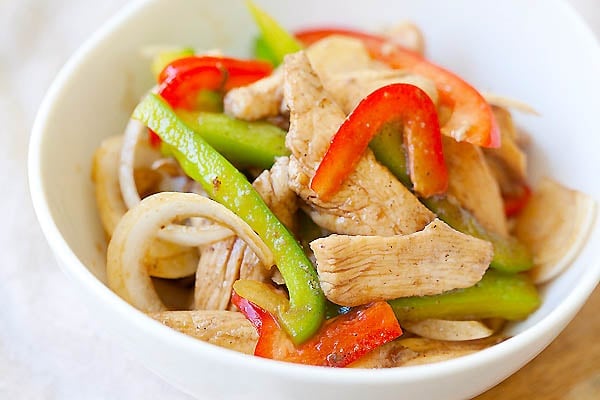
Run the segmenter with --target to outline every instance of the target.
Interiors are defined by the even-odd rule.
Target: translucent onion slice
[[[158,239],[154,239],[144,260],[150,276],[167,279],[176,279],[193,276],[195,272],[199,257],[199,253],[197,248],[189,247],[185,247],[166,241]]]
[[[110,237],[119,221],[128,209],[123,201],[119,188],[118,173],[119,158],[123,140],[122,136],[115,136],[106,139],[102,142],[94,154],[92,172],[92,179],[95,185],[95,195],[101,221],[106,234]]]
[[[190,247],[195,247],[207,245],[234,236],[234,232],[226,227],[217,224],[198,226],[191,226],[171,224],[164,227],[159,230],[157,236],[161,239],[168,242]]]
[[[153,312],[165,310],[166,308],[155,291],[147,269],[143,261],[158,230],[175,220],[196,217],[203,217],[224,225],[233,231],[249,245],[263,264],[269,266],[273,265],[273,256],[271,252],[249,225],[232,212],[218,203],[196,194],[164,192],[147,197],[137,206],[128,211],[118,224],[108,247],[107,264],[108,284],[111,289],[132,305],[145,312]]]
[[[425,40],[422,32],[417,25],[409,21],[403,21],[388,28],[384,32],[385,36],[389,38],[390,41],[404,47],[419,53],[419,54],[423,55],[425,51]]]
[[[590,197],[578,191],[569,189],[555,181],[545,178],[538,186],[528,203],[517,219],[515,229],[515,234],[533,253],[535,266],[530,272],[534,282],[538,284],[549,281],[566,269],[573,260],[583,245],[593,224],[596,210],[596,202]]]
[[[483,92],[482,95],[489,104],[505,108],[512,109],[528,114],[539,116],[541,114],[528,104],[519,100],[496,94],[488,92]]]
[[[134,172],[137,148],[143,146],[139,140],[142,134],[145,134],[147,131],[146,127],[138,121],[131,119],[126,128],[124,135],[119,166],[119,182],[123,199],[128,209],[132,208],[138,204],[141,200],[135,181]],[[160,159],[160,153],[155,151],[155,157],[150,158],[143,163],[148,166]]]
[[[138,121],[131,119],[125,131],[121,149],[118,175],[122,198],[128,209],[135,207],[141,200],[135,180],[135,168],[140,165],[161,168],[169,167],[158,151],[152,149],[141,140],[141,136],[147,133],[146,127]],[[233,231],[217,225],[199,227],[174,224],[165,227],[159,232],[158,237],[163,240],[183,246],[198,246],[214,242],[224,238],[233,236]],[[184,184],[179,184],[174,176],[168,184],[174,188],[187,186],[188,179],[184,178]],[[170,166],[172,170],[177,166]]]

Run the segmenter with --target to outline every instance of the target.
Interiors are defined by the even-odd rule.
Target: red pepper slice
[[[442,129],[445,134],[454,138],[459,141],[466,141],[479,146],[492,148],[500,146],[500,133],[490,106],[476,89],[455,74],[426,60],[417,53],[402,47],[382,37],[348,29],[325,28],[300,31],[296,33],[296,37],[305,45],[309,45],[328,36],[336,34],[348,36],[361,40],[365,45],[373,58],[386,63],[392,68],[406,69],[432,80],[436,85],[440,98],[440,102],[453,110],[452,115]]]
[[[512,217],[518,215],[523,209],[526,205],[530,198],[532,194],[531,189],[527,184],[522,184],[521,188],[517,193],[511,194],[503,194],[503,198],[505,214],[508,217]]]
[[[327,200],[338,190],[344,180],[354,169],[370,141],[380,130],[384,124],[399,119],[403,125],[403,138],[407,153],[410,177],[415,191],[424,197],[445,193],[448,185],[448,174],[443,155],[440,129],[435,106],[426,93],[414,85],[399,83],[388,85],[376,90],[361,101],[340,127],[333,139],[311,182],[311,187],[322,199]]]
[[[255,327],[260,335],[255,351],[255,356],[310,365],[336,367],[344,367],[377,347],[395,339],[401,335],[402,331],[391,307],[385,302],[378,302],[363,306],[354,308],[348,313],[328,320],[321,328],[314,337],[297,347],[293,345],[292,341],[280,327],[270,313],[234,292],[232,298],[233,303]]]
[[[159,94],[174,108],[194,109],[196,97],[200,90],[229,90],[233,88],[249,84],[272,73],[272,66],[267,62],[252,60],[242,60],[224,57],[198,56],[192,56],[176,60],[165,67],[159,76]]]
[[[224,57],[202,56],[191,56],[178,59],[167,65],[159,75],[158,80],[159,86],[158,93],[174,108],[192,110],[196,108],[198,95],[201,90],[222,91],[227,91],[236,87],[247,85],[271,74],[272,68],[271,63],[254,60],[246,60]],[[150,131],[149,140],[151,145],[156,147],[160,144],[160,140],[154,132]]]

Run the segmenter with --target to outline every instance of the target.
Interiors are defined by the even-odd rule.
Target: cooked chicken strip
[[[310,61],[312,67],[321,79],[329,78],[334,75],[347,73],[359,70],[386,71],[390,69],[384,64],[372,59],[362,41],[350,37],[339,35],[332,35],[316,42],[306,49],[306,54]]]
[[[510,193],[514,191],[515,183],[519,188],[521,183],[526,181],[527,177],[527,159],[525,153],[521,150],[517,144],[517,130],[513,122],[510,112],[504,108],[493,106],[492,109],[500,130],[501,136],[501,147],[494,149],[483,149],[486,159],[503,192]]]
[[[435,84],[430,80],[418,75],[411,74],[401,70],[374,70],[366,69],[364,70],[357,70],[347,73],[331,75],[327,78],[322,78],[323,85],[346,114],[350,114],[365,97],[379,88],[392,84],[399,83],[411,84],[420,88],[430,97],[435,105],[438,101],[438,93]],[[317,75],[321,76],[318,71]]]
[[[201,255],[196,274],[196,278],[194,296],[194,308],[198,310],[224,310],[228,308],[233,283],[238,279],[240,267],[245,249],[245,244],[236,238],[231,238],[206,247],[201,247]]]
[[[376,348],[348,366],[350,368],[361,368],[368,369],[400,367],[411,360],[420,356],[420,353],[412,350],[404,346],[397,340],[386,343],[386,344],[376,347]]]
[[[283,75],[281,69],[274,71],[271,75],[246,86],[233,89],[228,92],[224,99],[224,112],[236,118],[251,121],[262,119],[279,115],[283,96],[282,89]]]
[[[464,341],[445,341],[422,338],[411,338],[401,339],[390,342],[378,347],[350,365],[351,368],[385,368],[424,364],[442,361],[469,354],[491,346],[504,340],[504,338],[499,336],[493,336],[483,339]]]
[[[253,354],[258,338],[256,330],[248,320],[241,313],[228,311],[206,311],[171,311],[149,314],[149,316],[155,319],[163,324],[183,333],[203,341],[222,347],[248,354]]]
[[[473,353],[501,342],[506,338],[499,336],[489,336],[491,337],[476,340],[466,341],[444,341],[421,338],[411,338],[398,340],[398,344],[418,353],[418,357],[412,358],[403,364],[405,366],[426,364],[448,360]]]
[[[194,308],[199,310],[210,309],[224,310],[228,308],[233,283],[238,279],[247,279],[268,282],[272,274],[247,245],[240,239],[234,238],[215,243],[210,246],[201,249],[201,255],[196,274],[196,280],[194,298]],[[270,170],[262,172],[253,183],[254,187],[279,219],[290,229],[294,226],[294,215],[298,208],[296,195],[288,186],[289,179],[287,171],[289,159],[285,156],[277,159],[275,163]]]
[[[403,321],[401,324],[402,328],[407,331],[425,338],[450,341],[462,341],[479,339],[491,336],[495,331],[480,321],[457,321],[437,319],[426,319],[421,321]]]
[[[502,235],[508,235],[508,231],[501,194],[498,184],[485,160],[480,148],[466,142],[456,142],[453,138],[442,136],[444,153],[449,176],[449,184],[447,193],[455,198],[459,204],[472,213],[475,217],[485,228]]]
[[[290,109],[290,129],[286,138],[286,144],[292,153],[289,170],[291,187],[310,207],[306,210],[317,224],[333,232],[363,235],[390,235],[412,233],[421,229],[435,217],[429,210],[384,167],[377,162],[371,151],[367,149],[354,171],[343,184],[339,192],[326,202],[320,200],[309,187],[309,182],[328,147],[331,139],[345,118],[345,114],[326,92],[312,69],[306,56],[302,51],[295,54],[287,56],[284,65],[284,96]]]
[[[317,261],[317,269],[322,288],[327,298],[337,304],[345,306],[354,306],[374,301],[395,299],[400,297],[432,295],[458,288],[470,287],[479,281],[488,267],[493,255],[493,248],[491,243],[457,232],[441,221],[436,219],[423,230],[409,235],[384,237],[376,236],[357,236],[333,235],[315,240],[310,244]]]
[[[415,85],[422,89],[437,103],[437,91],[433,82],[420,76],[410,74],[406,71],[390,69],[384,64],[372,59],[364,45],[360,40],[343,36],[333,35],[317,42],[309,47],[306,52],[315,71],[322,81],[325,89],[329,91],[345,112],[349,113],[358,103],[361,99],[378,88],[394,83],[407,83]],[[225,112],[237,118],[251,121],[275,116],[288,108],[281,89],[283,81],[282,70],[278,69],[272,75],[247,86],[231,90],[224,99]]]
[[[261,196],[269,207],[283,224],[293,232],[295,229],[295,214],[298,208],[298,200],[296,194],[289,188],[289,176],[288,171],[289,161],[289,157],[279,157],[269,171],[264,171],[253,181],[253,186]]]
[[[346,114],[350,113],[363,98],[377,89],[393,83],[405,83],[417,86],[426,92],[436,104],[438,97],[437,90],[433,82],[421,76],[411,74],[403,70],[394,70],[379,62],[372,60],[365,46],[360,40],[342,36],[334,35],[321,40],[315,43],[305,51],[313,69],[322,81],[323,86],[330,94]]]

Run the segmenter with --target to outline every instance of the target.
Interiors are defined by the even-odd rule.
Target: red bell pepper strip
[[[397,120],[402,121],[404,142],[407,152],[409,174],[415,191],[424,197],[445,193],[448,185],[448,174],[443,155],[440,129],[435,106],[426,93],[414,85],[399,83],[386,86],[376,90],[361,101],[340,127],[333,139],[311,182],[311,187],[322,199],[327,200],[337,191],[346,177],[352,172],[372,138],[379,132],[384,124]]]
[[[518,192],[513,194],[502,194],[504,205],[505,215],[508,217],[512,217],[518,215],[523,209],[526,205],[530,198],[532,194],[531,189],[527,184],[523,184]]]
[[[192,56],[176,60],[165,67],[159,76],[159,93],[172,107],[193,110],[197,94],[201,90],[221,90],[226,91],[236,87],[246,85],[271,74],[272,66],[267,62],[252,60],[242,60],[224,57],[198,56]]]
[[[328,36],[336,34],[352,37],[362,41],[373,58],[388,64],[392,68],[405,69],[430,79],[435,83],[440,97],[440,102],[453,110],[452,115],[442,129],[443,133],[454,138],[459,141],[466,141],[482,147],[500,147],[500,133],[490,106],[476,89],[455,74],[426,60],[417,53],[402,47],[382,37],[352,30],[344,29],[313,29],[297,32],[296,36],[304,45],[309,45]]]
[[[202,90],[217,91],[227,91],[233,88],[250,84],[271,74],[272,70],[270,63],[256,60],[244,60],[225,57],[201,56],[190,56],[175,60],[167,65],[158,76],[159,87],[157,92],[174,108],[189,110],[195,110],[198,102],[198,95]],[[150,131],[149,140],[151,145],[157,147],[160,143],[160,139],[154,132]]]
[[[317,366],[340,367],[346,366],[377,347],[397,338],[403,333],[390,305],[385,302],[378,302],[354,308],[346,314],[338,316],[327,321],[313,337],[301,345],[296,347],[285,333],[279,326],[271,314],[260,307],[240,296],[234,291],[232,298],[233,303],[257,329],[259,337],[255,351],[256,356],[291,362]]]

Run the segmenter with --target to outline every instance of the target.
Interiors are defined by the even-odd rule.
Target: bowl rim
[[[147,335],[168,342],[170,346],[193,354],[200,353],[205,357],[218,359],[222,362],[278,375],[300,376],[313,382],[331,382],[365,384],[392,382],[399,383],[453,375],[460,370],[468,370],[481,367],[508,354],[515,352],[533,343],[552,327],[566,325],[583,305],[600,280],[600,259],[596,260],[579,279],[577,291],[571,291],[560,304],[534,325],[498,344],[472,354],[431,364],[377,370],[366,373],[361,369],[341,369],[307,366],[264,359],[215,346],[193,338],[167,327],[152,319],[123,300],[92,274],[75,254],[61,234],[51,214],[42,177],[42,147],[48,122],[54,113],[56,100],[72,74],[76,73],[83,61],[108,34],[124,24],[142,9],[161,0],[135,0],[125,6],[97,30],[69,59],[59,72],[47,92],[38,110],[31,133],[28,154],[28,176],[30,193],[37,218],[46,239],[54,253],[60,259],[59,266],[68,277],[76,281],[114,312],[127,319],[140,330],[140,334]],[[582,38],[596,40],[592,31],[566,0],[553,0],[556,7],[561,7],[565,17]],[[589,236],[600,230],[600,222],[597,217],[589,231]],[[600,70],[600,46],[596,46],[593,58]],[[542,347],[541,352],[558,334]]]

